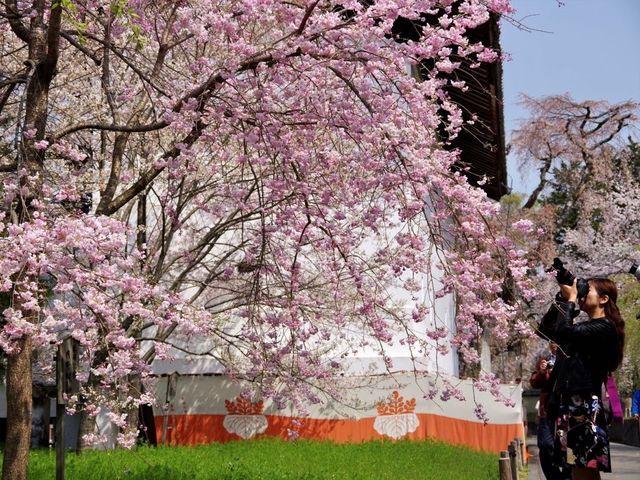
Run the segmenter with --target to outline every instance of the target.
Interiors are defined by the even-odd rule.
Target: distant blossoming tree
[[[340,366],[331,359],[348,354],[348,332],[362,332],[362,342],[384,351],[394,334],[403,330],[418,355],[428,348],[413,332],[429,310],[417,300],[418,278],[443,270],[444,287],[437,295],[455,293],[458,306],[454,344],[469,361],[478,360],[473,341],[485,328],[502,337],[527,326],[512,323],[518,306],[502,297],[505,274],[529,296],[526,256],[506,235],[494,235],[491,223],[499,208],[452,169],[457,155],[447,151],[436,133],[442,125],[453,139],[462,122],[460,112],[444,92],[462,57],[475,62],[496,60],[498,54],[468,40],[465,32],[510,9],[507,0],[425,0],[398,2],[244,0],[215,2],[64,0],[59,2],[6,0],[1,10],[0,59],[1,162],[3,206],[0,286],[9,299],[0,340],[7,357],[8,423],[4,478],[25,478],[31,411],[30,359],[33,348],[57,344],[67,334],[81,342],[85,411],[95,413],[98,405],[106,406],[123,432],[119,441],[129,446],[134,436],[126,433],[126,410],[140,400],[126,380],[148,373],[148,362],[171,346],[218,359],[231,373],[252,381],[281,403],[283,387],[295,398],[317,399],[309,384],[319,384]],[[400,16],[413,21],[419,41],[394,41],[393,24]],[[399,308],[391,292],[397,287],[414,296],[413,308]],[[432,68],[420,81],[408,74],[410,67],[428,60]],[[435,330],[426,334],[446,350],[447,331]],[[530,222],[513,225],[521,235],[536,235]],[[495,380],[482,377],[489,389]]]
[[[639,332],[634,320],[639,310],[638,282],[629,275],[616,275],[628,272],[633,263],[640,263],[640,156],[633,135],[637,133],[639,104],[630,101],[613,104],[603,101],[576,102],[568,94],[537,99],[524,97],[523,103],[531,113],[531,117],[523,122],[512,138],[512,145],[525,170],[538,169],[538,183],[519,214],[528,216],[539,224],[546,224],[548,233],[546,254],[539,258],[541,265],[549,265],[553,256],[560,255],[572,271],[581,276],[613,276],[620,288],[618,304],[626,321],[626,336],[625,359],[618,373],[621,389],[628,394],[633,387],[633,381],[638,378]],[[551,288],[556,288],[554,281]]]
[[[614,104],[603,101],[577,102],[567,95],[538,98],[523,97],[523,104],[531,111],[531,115],[513,135],[512,146],[526,169],[535,168],[539,171],[538,184],[525,203],[524,208],[529,209],[538,202],[556,208],[555,233],[559,253],[576,265],[584,275],[604,275],[626,271],[633,261],[639,260],[640,226],[634,219],[640,218],[640,178],[638,174],[637,153],[627,139],[630,133],[637,128],[639,104],[630,101]]]

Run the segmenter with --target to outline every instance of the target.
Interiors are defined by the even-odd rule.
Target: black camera
[[[553,260],[552,268],[557,271],[556,278],[559,284],[571,286],[575,280],[575,276],[568,270],[564,266],[562,261],[557,257]],[[577,293],[577,298],[583,298],[587,296],[589,289],[588,281],[582,278],[578,278],[576,283]]]
[[[555,360],[553,359],[548,359],[547,362],[546,368],[549,370],[553,369],[555,362]]]

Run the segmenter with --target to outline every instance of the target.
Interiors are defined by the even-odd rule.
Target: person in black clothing
[[[540,464],[546,480],[571,480],[571,472],[567,470],[563,472],[554,462],[554,430],[553,425],[547,417],[546,406],[546,401],[553,385],[550,384],[551,373],[555,363],[558,345],[553,342],[549,342],[549,350],[546,354],[539,357],[535,369],[532,373],[529,380],[531,387],[541,390],[538,403],[537,445]]]
[[[555,428],[554,462],[563,470],[570,468],[573,480],[600,479],[600,471],[611,472],[607,422],[601,399],[603,385],[608,375],[618,367],[622,359],[624,340],[624,323],[617,306],[617,287],[609,279],[595,278],[588,281],[589,291],[583,299],[577,299],[576,281],[570,286],[560,285],[561,291],[538,327],[539,335],[558,344],[556,363],[549,379],[551,387],[546,404],[547,415]],[[573,321],[579,312],[576,302],[589,317],[588,321],[578,323]]]

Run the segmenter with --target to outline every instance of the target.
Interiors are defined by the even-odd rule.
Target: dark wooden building
[[[506,163],[501,62],[481,63],[473,69],[471,60],[459,59],[461,66],[450,75],[450,79],[456,81],[462,80],[467,84],[465,90],[451,86],[447,89],[450,98],[461,108],[465,122],[462,130],[456,138],[449,140],[444,130],[440,132],[449,149],[457,149],[461,152],[459,166],[465,173],[471,184],[476,185],[482,180],[486,180],[482,187],[490,198],[497,200],[503,195],[508,193]],[[491,15],[490,21],[466,33],[471,43],[479,42],[500,52],[498,15]],[[398,19],[394,25],[393,35],[397,41],[418,40],[422,30],[420,22]],[[422,63],[418,76],[428,76],[433,65],[433,60],[427,60]],[[437,22],[437,17],[425,17],[422,25]],[[466,122],[475,117],[472,125]]]
[[[500,60],[493,63],[483,63],[472,69],[468,60],[464,60],[461,66],[453,75],[466,82],[468,90],[464,91],[454,88],[449,89],[450,98],[459,105],[462,110],[464,119],[469,120],[474,114],[478,118],[473,125],[465,124],[458,137],[452,141],[451,146],[460,150],[460,165],[469,167],[467,175],[471,184],[475,184],[486,175],[488,181],[482,187],[490,197],[496,200],[508,192],[503,107],[502,76],[502,66]],[[491,20],[470,32],[469,37],[472,42],[480,42],[500,52],[499,37],[499,28],[496,16],[492,16]]]

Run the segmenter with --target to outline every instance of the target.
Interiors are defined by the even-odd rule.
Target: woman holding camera
[[[624,323],[617,306],[617,289],[614,283],[608,279],[594,278],[588,281],[588,291],[583,298],[577,298],[578,292],[575,279],[571,285],[560,285],[561,290],[553,304],[539,325],[538,334],[542,337],[558,344],[556,363],[549,380],[552,387],[547,402],[547,415],[555,426],[555,461],[562,469],[571,468],[573,480],[600,479],[600,471],[611,472],[607,422],[602,402],[602,391],[608,375],[618,367],[622,359],[624,340]],[[581,308],[589,317],[588,321],[577,323],[573,321]]]

